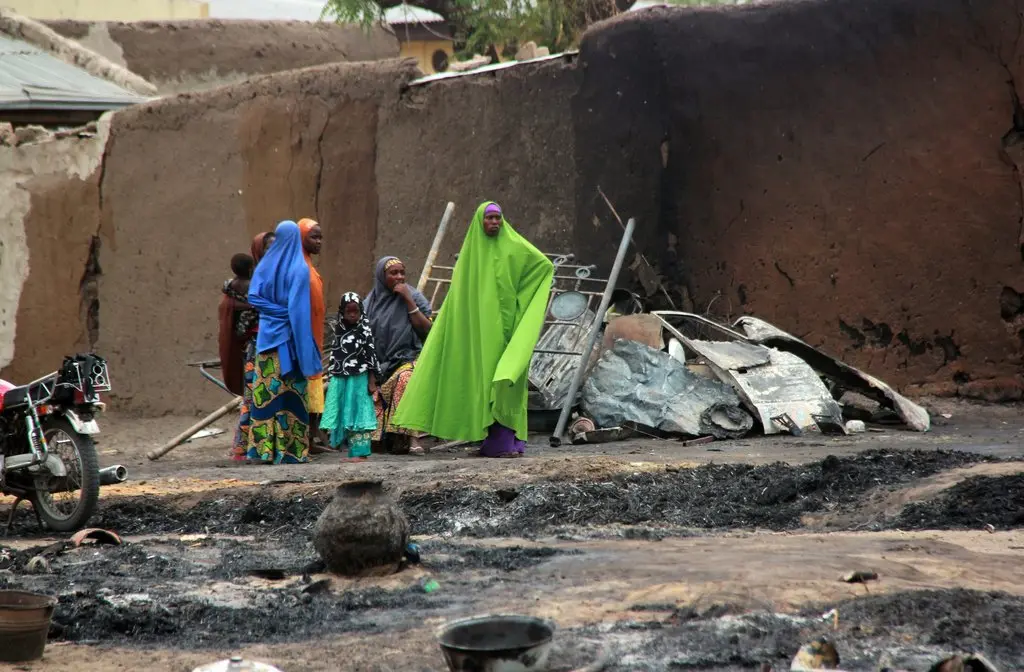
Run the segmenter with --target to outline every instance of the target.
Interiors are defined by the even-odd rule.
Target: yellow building
[[[385,10],[384,20],[393,29],[400,44],[400,55],[417,59],[420,70],[428,75],[447,71],[454,54],[453,39],[444,17],[432,11],[403,3]]]
[[[207,18],[209,14],[208,2],[199,0],[0,0],[0,5],[9,8],[20,15],[39,20],[48,20],[61,19],[87,21],[130,21]]]

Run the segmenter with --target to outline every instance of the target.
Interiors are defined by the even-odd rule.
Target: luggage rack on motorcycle
[[[27,384],[7,391],[4,395],[4,407],[10,407],[30,402],[36,404],[48,402],[62,389],[76,391],[84,395],[92,393],[108,392],[112,389],[107,364],[102,358],[91,356],[84,361],[80,358],[67,358],[62,368]],[[83,368],[91,359],[91,366],[89,372],[83,372]],[[87,379],[91,385],[86,385]]]

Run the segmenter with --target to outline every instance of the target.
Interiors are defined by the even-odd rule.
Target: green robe
[[[428,336],[392,422],[396,425],[448,440],[480,441],[495,421],[515,431],[517,438],[527,439],[528,367],[544,321],[554,270],[552,262],[504,220],[497,236],[488,238],[482,225],[486,202],[478,207],[458,256],[448,294]]]

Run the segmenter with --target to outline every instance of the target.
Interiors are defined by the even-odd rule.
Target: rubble
[[[927,411],[904,397],[880,380],[823,353],[801,340],[758,318],[747,316],[736,321],[734,327],[742,330],[751,341],[797,355],[821,374],[843,387],[857,391],[866,396],[895,411],[908,427],[916,431],[926,432],[930,427],[930,419]]]
[[[695,375],[666,353],[630,340],[618,340],[611,349],[603,354],[583,387],[582,408],[599,428],[619,427],[628,422],[633,422],[666,432],[691,436],[713,435],[717,438],[740,438],[753,427],[753,419],[742,407],[737,392],[724,384]]]
[[[16,144],[20,145],[43,142],[50,140],[53,134],[48,130],[42,126],[34,125],[20,126],[14,131]]]

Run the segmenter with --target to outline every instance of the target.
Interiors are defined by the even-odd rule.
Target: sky
[[[280,19],[306,20],[311,21],[318,20],[322,9],[325,3],[318,0],[206,0],[209,7],[209,17],[214,18]]]

